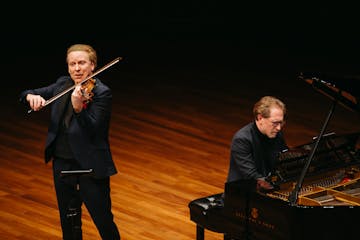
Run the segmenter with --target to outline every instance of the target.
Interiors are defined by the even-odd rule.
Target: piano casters
[[[78,198],[74,197],[73,198],[69,203],[67,217],[71,219],[72,230],[73,236],[73,240],[81,240],[82,238],[81,221],[81,202],[79,202]],[[76,178],[76,189],[78,193],[80,189],[80,186],[79,181],[81,176],[93,176],[93,172],[92,168],[87,170],[64,170],[60,172],[60,177]]]

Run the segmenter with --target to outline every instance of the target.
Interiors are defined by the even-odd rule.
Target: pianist
[[[265,179],[275,166],[277,154],[287,148],[283,135],[282,130],[285,122],[286,108],[285,104],[277,98],[270,96],[264,96],[259,101],[254,104],[253,111],[254,120],[237,131],[233,137],[231,144],[230,159],[227,181],[227,183],[240,180],[256,180],[258,191],[270,191],[275,187],[265,180]]]

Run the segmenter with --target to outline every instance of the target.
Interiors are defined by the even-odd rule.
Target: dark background
[[[120,66],[104,72],[119,79],[111,80],[124,85],[138,83],[148,83],[152,81],[185,83],[189,82],[207,85],[230,81],[232,85],[253,84],[237,77],[240,72],[260,73],[264,75],[256,84],[273,80],[270,75],[281,76],[281,81],[296,82],[298,74],[303,71],[326,72],[334,72],[341,75],[359,75],[360,36],[359,32],[357,8],[347,4],[308,4],[300,3],[284,4],[244,3],[233,1],[216,1],[176,1],[158,2],[142,1],[96,2],[92,3],[84,2],[54,3],[50,2],[46,4],[12,2],[4,11],[1,17],[2,27],[2,65],[7,84],[17,92],[23,89],[37,87],[54,81],[59,75],[66,73],[65,56],[67,47],[75,43],[89,43],[98,51],[99,68],[119,56],[125,57]]]

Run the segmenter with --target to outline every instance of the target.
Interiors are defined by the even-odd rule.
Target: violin
[[[95,86],[96,81],[93,77],[113,65],[122,60],[122,57],[117,57],[117,58],[113,60],[83,80],[79,83],[72,86],[60,93],[47,100],[46,101],[43,107],[44,107],[61,97],[67,93],[72,90],[79,84],[81,85],[81,89],[83,96],[87,98],[89,102],[91,100],[93,96],[93,92],[92,91]],[[31,109],[27,111],[29,112],[27,113],[31,113],[33,109]]]
[[[81,91],[82,95],[86,98],[86,100],[85,102],[87,103],[93,99],[91,98],[95,95],[94,94],[92,91],[96,84],[96,80],[92,78],[89,78],[85,83],[81,84]]]

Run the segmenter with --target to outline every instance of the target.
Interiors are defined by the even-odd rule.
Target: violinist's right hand
[[[27,93],[26,100],[27,100],[29,104],[31,109],[35,111],[39,111],[45,104],[46,100],[42,97],[40,95],[28,94]]]

